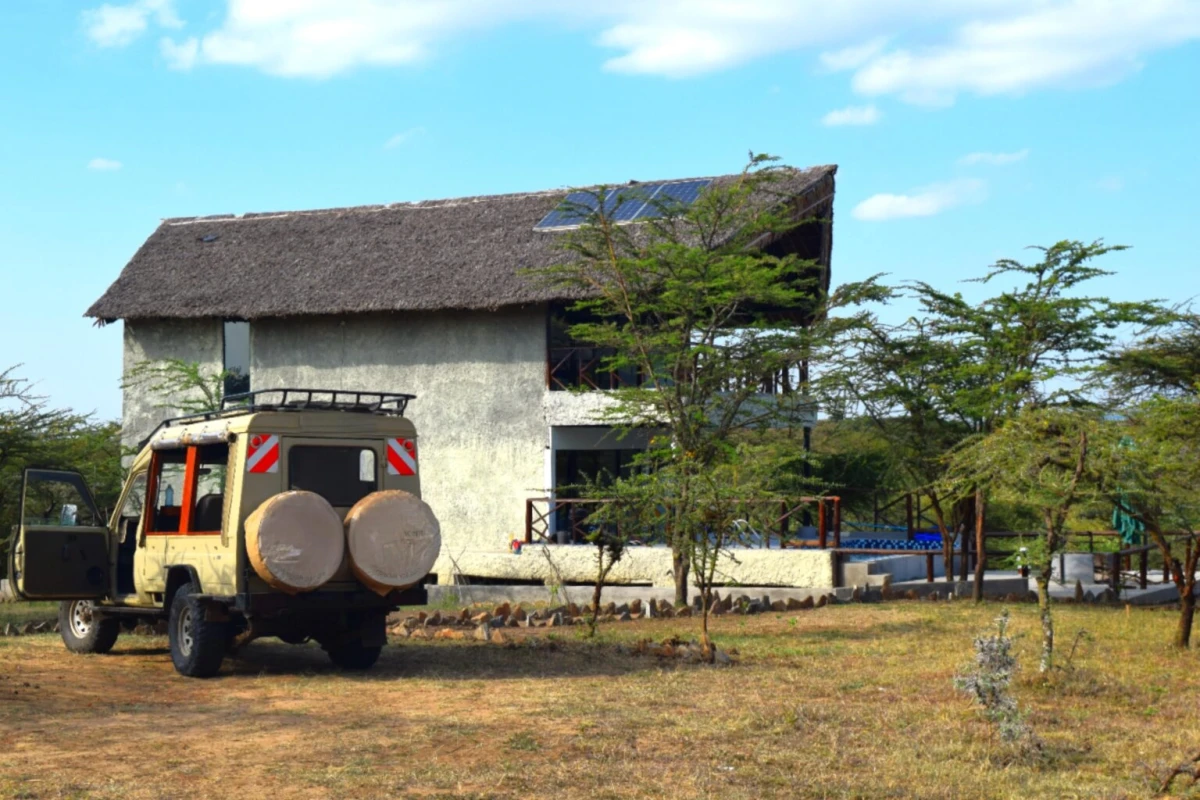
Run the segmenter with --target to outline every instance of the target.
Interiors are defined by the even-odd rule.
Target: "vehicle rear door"
[[[81,475],[77,472],[42,469],[26,469],[23,476],[19,523],[10,547],[8,571],[10,584],[17,596],[26,599],[100,599],[109,595],[111,535]]]

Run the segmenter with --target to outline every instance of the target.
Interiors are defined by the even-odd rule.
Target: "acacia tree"
[[[1195,397],[1200,395],[1200,314],[1190,308],[1167,315],[1163,325],[1153,326],[1127,345],[1115,350],[1106,359],[1096,378],[1117,404],[1158,396],[1169,397]]]
[[[992,496],[1025,504],[1036,509],[1044,525],[1039,546],[1030,549],[1036,583],[1042,632],[1042,653],[1039,668],[1044,674],[1053,666],[1054,634],[1049,591],[1053,558],[1065,545],[1064,529],[1068,516],[1075,507],[1101,496],[1101,483],[1093,467],[1091,449],[1101,423],[1099,415],[1089,411],[1059,407],[1021,409],[989,434],[973,437],[951,453],[947,459],[948,469],[945,481],[948,491],[964,491],[963,487],[986,486]]]
[[[573,308],[591,320],[570,326],[571,338],[606,350],[605,369],[640,375],[639,383],[612,390],[603,419],[618,426],[647,425],[660,431],[663,444],[651,458],[658,470],[668,467],[672,492],[661,527],[672,554],[677,605],[686,603],[693,553],[708,546],[709,534],[700,510],[710,504],[703,489],[706,475],[730,455],[732,438],[739,432],[772,426],[799,426],[811,406],[804,390],[804,370],[816,332],[854,323],[853,318],[832,318],[827,312],[873,291],[870,285],[857,285],[826,297],[818,265],[791,255],[773,255],[762,246],[809,220],[796,219],[788,207],[785,181],[790,173],[767,156],[754,156],[737,178],[712,185],[691,205],[653,201],[658,216],[634,225],[617,224],[624,202],[647,202],[635,188],[619,192],[615,202],[606,202],[607,188],[593,193],[593,203],[574,209],[584,223],[563,238],[564,262],[540,273],[543,281],[580,299]],[[792,390],[764,394],[763,384],[772,381]]]
[[[1107,437],[1102,448],[1097,448],[1097,457],[1103,469],[1108,496],[1118,507],[1141,523],[1148,537],[1158,548],[1180,597],[1180,614],[1173,641],[1175,647],[1186,648],[1190,646],[1196,603],[1197,566],[1200,561],[1200,398],[1187,396],[1174,398],[1152,398],[1107,425]]]
[[[16,524],[24,468],[33,466],[79,470],[86,478],[101,512],[106,517],[119,495],[122,483],[120,460],[119,425],[115,422],[99,422],[89,415],[52,407],[47,398],[38,394],[31,382],[17,375],[17,366],[0,371],[0,557],[6,553],[9,530]]]
[[[1119,301],[1083,292],[1089,282],[1111,274],[1093,265],[1094,259],[1125,248],[1097,242],[1061,241],[1051,246],[1034,248],[1042,257],[1033,265],[1003,258],[973,283],[1013,282],[1017,285],[979,303],[921,282],[906,284],[892,293],[917,302],[920,311],[900,326],[871,325],[855,330],[829,354],[828,390],[846,397],[867,415],[891,443],[910,489],[928,497],[944,540],[947,559],[955,532],[967,516],[963,499],[973,497],[982,486],[953,486],[941,480],[946,465],[941,456],[970,434],[988,434],[1024,409],[1085,402],[1097,371],[1110,355],[1122,326],[1138,325],[1155,332],[1173,316],[1157,302]],[[975,581],[975,599],[982,599],[982,583]],[[946,523],[949,516],[958,517],[959,525]],[[956,494],[947,498],[944,493],[952,486]]]
[[[176,358],[159,360],[138,361],[123,377],[121,386],[123,390],[136,389],[148,392],[159,397],[158,409],[178,409],[185,414],[220,410],[226,381],[235,374],[227,370],[215,370],[206,368],[199,363]]]

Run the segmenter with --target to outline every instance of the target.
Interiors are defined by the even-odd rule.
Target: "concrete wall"
[[[591,547],[551,546],[555,567],[535,547],[516,557],[509,550],[510,540],[524,538],[525,498],[546,496],[553,483],[553,445],[568,449],[633,445],[632,441],[614,444],[585,426],[597,426],[609,401],[602,393],[549,392],[545,387],[545,321],[543,308],[535,307],[486,312],[436,312],[258,320],[251,324],[251,388],[285,387],[410,392],[417,395],[407,413],[417,426],[422,493],[442,522],[443,550],[434,569],[442,583],[450,583],[456,574],[504,579],[590,581],[594,551]],[[221,370],[223,358],[223,326],[220,320],[127,323],[125,330],[125,370],[142,360],[174,358],[200,362],[206,369]],[[828,586],[833,582],[828,553],[771,550],[739,553],[739,563],[724,564],[725,580],[745,585]],[[660,547],[634,549],[610,579],[616,582],[670,584],[670,554]],[[125,442],[133,444],[171,412],[155,407],[159,400],[134,389],[125,393]]]
[[[467,551],[455,559],[463,575],[488,575],[498,578],[542,580],[548,584],[594,581],[596,570],[596,550],[593,546],[573,545],[527,545],[520,555],[506,554],[501,556],[477,551]],[[832,554],[828,551],[791,549],[758,550],[738,549],[734,559],[724,555],[718,564],[716,576],[718,582],[734,585],[761,586],[833,587]],[[671,552],[667,547],[635,547],[627,550],[625,556],[614,567],[608,579],[611,583],[647,584],[658,587],[673,587]]]
[[[545,372],[545,322],[541,309],[512,309],[491,313],[459,313],[447,312],[255,321],[251,327],[251,380],[253,388],[294,387],[396,391],[417,394],[407,413],[417,427],[422,494],[443,523],[443,556],[435,570],[449,576],[451,569],[447,556],[459,557],[463,552],[506,553],[509,540],[523,538],[525,497],[544,494],[547,431],[541,407]]]
[[[124,323],[123,375],[127,375],[140,362],[175,358],[199,363],[208,374],[216,374],[223,369],[223,326],[220,320],[128,321]],[[122,444],[129,447],[134,446],[149,433],[162,419],[182,414],[178,407],[164,407],[168,399],[143,387],[123,391]]]

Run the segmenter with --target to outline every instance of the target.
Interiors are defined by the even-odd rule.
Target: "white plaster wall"
[[[598,426],[611,400],[601,393],[548,392],[545,388],[545,321],[540,307],[489,312],[439,312],[261,320],[251,324],[251,388],[285,387],[409,392],[417,395],[407,413],[417,426],[422,493],[442,522],[443,548],[434,570],[444,584],[456,573],[497,578],[586,581],[593,577],[594,548],[583,546],[534,546],[518,557],[509,552],[509,541],[524,538],[525,498],[547,496],[552,478],[549,453],[551,426]],[[125,327],[125,370],[142,360],[177,358],[197,362],[214,371],[222,367],[222,321],[216,320],[129,323]],[[832,582],[829,554],[809,551],[747,551],[722,565],[723,581],[748,585],[828,587]],[[611,581],[671,586],[670,554],[665,548],[635,548],[615,570]],[[154,407],[161,401],[137,390],[124,392],[124,442],[135,444],[163,418],[178,412]],[[593,429],[562,427],[558,447],[609,446]],[[554,565],[539,552],[552,552]]]
[[[467,551],[456,556],[455,561],[461,574],[513,579],[540,579],[548,584],[594,581],[596,572],[596,547],[580,545],[536,545],[526,545],[520,555]],[[775,550],[736,550],[734,559],[726,556],[718,563],[717,582],[752,586],[788,586],[812,588],[833,587],[832,558],[830,551],[791,549]],[[673,587],[671,552],[667,547],[635,547],[627,550],[608,578],[609,583],[640,583],[663,587]]]
[[[198,320],[137,320],[124,322],[122,375],[127,375],[139,362],[163,360],[173,358],[199,363],[208,374],[215,374],[222,369],[223,359],[222,321],[212,319]],[[142,387],[124,390],[123,398],[122,445],[132,448],[152,431],[162,419],[183,414],[176,406],[164,407],[169,400]]]
[[[417,425],[419,466],[422,494],[442,522],[443,556],[436,571],[450,575],[445,556],[468,551],[504,553],[513,538],[523,538],[525,498],[545,495],[545,452],[548,436],[541,405],[545,377],[545,324],[542,309],[513,309],[494,312],[440,312],[284,319],[257,321],[251,325],[251,388],[287,387],[408,392],[418,395],[405,414]]]

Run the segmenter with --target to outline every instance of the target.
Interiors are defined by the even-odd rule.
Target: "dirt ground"
[[[718,641],[739,651],[740,663],[731,668],[685,665],[624,652],[637,638],[692,637],[696,620],[654,620],[606,625],[599,642],[584,642],[575,628],[514,647],[462,641],[395,641],[369,674],[339,674],[318,648],[263,641],[248,646],[211,681],[188,680],[175,674],[162,638],[123,636],[110,656],[73,656],[55,634],[0,639],[0,798],[331,798],[938,797],[1143,797],[1165,765],[1200,752],[1200,657],[1167,648],[1174,615],[1167,611],[1061,606],[1058,617],[1064,655],[1078,630],[1086,630],[1069,665],[1047,681],[1036,676],[1036,620],[1029,605],[1012,609],[1023,669],[1015,691],[1047,749],[1043,758],[1023,757],[1001,742],[951,684],[952,675],[971,658],[971,638],[1000,611],[996,605],[898,602],[715,620]]]

